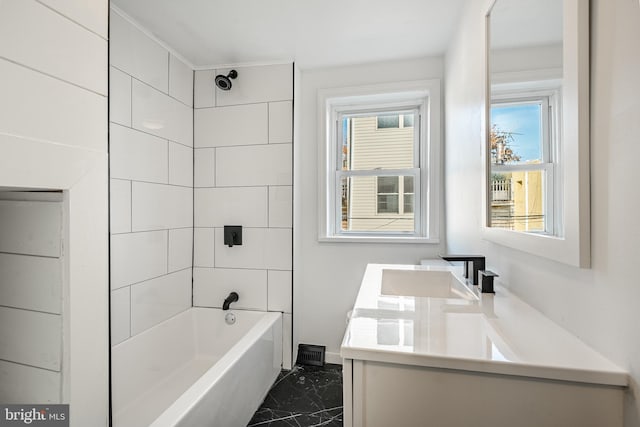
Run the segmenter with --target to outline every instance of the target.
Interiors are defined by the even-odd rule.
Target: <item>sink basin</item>
[[[414,270],[392,269],[382,269],[381,294],[386,295],[441,298],[473,300],[477,300],[476,296],[449,271],[431,270]]]

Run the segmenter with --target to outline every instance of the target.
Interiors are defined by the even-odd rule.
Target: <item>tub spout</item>
[[[222,309],[225,310],[229,310],[230,306],[231,303],[236,302],[239,300],[239,295],[235,292],[231,292],[227,298],[224,301]]]

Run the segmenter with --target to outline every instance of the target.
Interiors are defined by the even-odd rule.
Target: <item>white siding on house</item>
[[[351,148],[351,170],[397,169],[414,168],[414,127],[384,128],[378,128],[376,116],[350,118],[350,132],[348,136]],[[377,200],[377,177],[352,177],[349,186],[349,194],[350,204],[348,214],[349,219],[348,231],[414,231],[413,213],[404,214],[400,213],[378,213]],[[402,198],[399,194],[399,202],[402,206]],[[402,191],[401,183],[397,190]]]

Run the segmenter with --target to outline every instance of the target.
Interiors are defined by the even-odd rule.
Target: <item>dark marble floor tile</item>
[[[283,371],[279,376],[269,392],[262,405],[254,415],[248,426],[253,427],[261,426],[270,427],[288,426],[303,427],[321,426],[338,427],[343,425],[342,380],[342,367],[338,365],[327,364],[323,367],[303,366],[296,366],[290,371]]]

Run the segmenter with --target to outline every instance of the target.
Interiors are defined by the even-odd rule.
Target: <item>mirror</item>
[[[486,159],[485,234],[489,240],[579,266],[588,265],[589,183],[588,92],[588,0],[496,0],[487,15],[487,70],[485,153]]]

